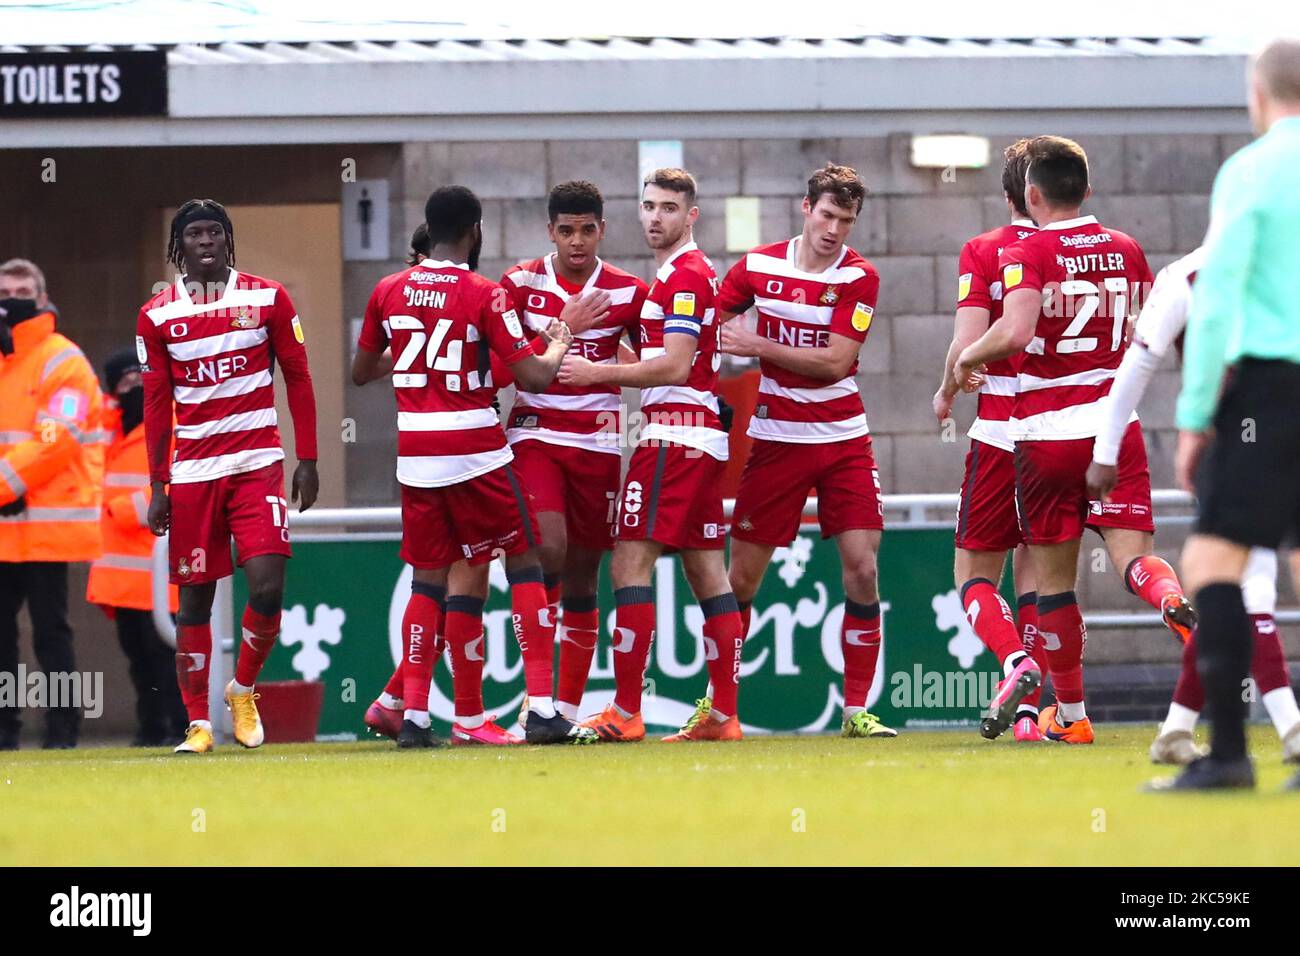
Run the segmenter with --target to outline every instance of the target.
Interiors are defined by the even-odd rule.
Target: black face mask
[[[37,315],[38,311],[36,299],[5,298],[0,300],[0,316],[3,320],[5,325],[10,328]]]
[[[138,426],[143,421],[144,409],[144,389],[142,385],[133,388],[117,396],[122,415],[122,429],[124,434],[128,434]]]
[[[11,329],[15,325],[34,317],[37,313],[36,301],[31,299],[7,298],[0,300],[0,355],[8,356],[13,354],[14,346]]]

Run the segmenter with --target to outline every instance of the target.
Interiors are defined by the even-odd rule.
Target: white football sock
[[[1296,723],[1300,721],[1300,710],[1297,706],[1296,698],[1292,690],[1288,685],[1273,690],[1263,695],[1262,699],[1265,707],[1279,735],[1283,738]]]
[[[845,706],[843,709],[843,716],[845,720],[850,718],[857,713],[866,711],[866,707],[852,706]]]
[[[578,714],[578,705],[561,701],[555,702],[555,710],[571,721],[576,721]]]
[[[1017,665],[1024,659],[1030,655],[1022,651],[1016,651],[1009,654],[1003,664],[1004,678],[1009,677]]]
[[[190,722],[189,726],[192,727],[197,726],[210,732],[212,730],[210,721],[206,720],[195,720]]]
[[[419,727],[427,729],[431,726],[431,717],[427,710],[423,711],[414,709],[406,709],[403,713],[404,719],[410,721]]]
[[[530,696],[528,700],[528,706],[530,711],[535,713],[544,718],[549,718],[555,716],[555,710],[552,697],[548,696],[542,697],[534,697]]]
[[[382,706],[388,709],[395,710],[402,709],[402,698],[391,695],[386,692],[382,692],[378,698],[378,703]]]
[[[616,704],[612,704],[615,710],[621,717],[625,718],[629,718],[633,715]]]
[[[246,686],[241,684],[236,681],[232,681],[230,685],[230,691],[232,695],[245,695],[252,692],[253,688],[252,686]]]
[[[473,716],[457,717],[455,722],[465,729],[476,729],[482,726],[485,722],[485,715],[481,712]]]
[[[730,718],[730,715],[727,715],[715,709],[711,709],[709,715],[710,719],[720,722],[724,722]]]
[[[1194,732],[1199,716],[1199,712],[1176,703],[1171,703],[1167,717],[1161,728],[1160,733],[1165,734],[1175,731],[1181,731]]]
[[[1085,703],[1081,701],[1074,703],[1058,702],[1058,715],[1063,722],[1070,723],[1081,720],[1086,719]]]

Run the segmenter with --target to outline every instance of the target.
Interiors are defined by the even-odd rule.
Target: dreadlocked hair
[[[226,264],[233,267],[235,263],[235,242],[232,223],[224,206],[215,200],[207,199],[192,199],[181,205],[177,211],[171,223],[167,252],[167,261],[180,270],[184,270],[184,255],[182,239],[183,228],[190,222],[207,219],[221,223],[226,234]]]

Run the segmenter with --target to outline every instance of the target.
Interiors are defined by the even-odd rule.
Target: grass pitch
[[[833,737],[762,737],[736,744],[636,745],[397,752],[389,742],[267,746],[252,752],[228,744],[206,758],[125,749],[0,753],[0,863],[32,865],[578,864],[1117,865],[1293,864],[1300,856],[1300,794],[1277,791],[1295,769],[1281,765],[1279,743],[1269,727],[1251,729],[1260,787],[1254,794],[1182,795],[1139,793],[1142,782],[1171,771],[1151,766],[1145,757],[1153,727],[1102,727],[1092,748],[982,741],[976,732],[909,732],[893,740],[845,740]]]

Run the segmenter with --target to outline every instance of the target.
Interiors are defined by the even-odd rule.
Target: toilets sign
[[[162,51],[116,51],[112,52],[42,53],[0,53],[0,118],[14,119],[79,118],[166,115],[168,110],[166,53]]]

